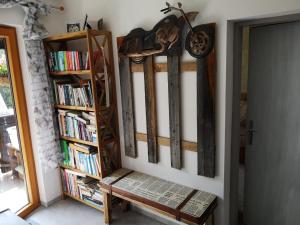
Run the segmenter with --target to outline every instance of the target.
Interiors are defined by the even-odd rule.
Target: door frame
[[[25,217],[40,205],[39,193],[38,188],[35,166],[35,162],[33,152],[31,140],[30,129],[29,124],[27,107],[24,88],[23,79],[21,68],[17,38],[16,28],[14,27],[0,25],[0,38],[4,38],[6,42],[7,54],[12,87],[15,106],[15,110],[18,124],[19,135],[22,152],[22,157],[23,157],[26,182],[29,201],[29,204],[24,207],[17,212],[18,216]]]
[[[229,131],[231,130],[231,138],[229,137],[227,141],[230,143],[226,149],[226,158],[229,162],[227,168],[229,178],[225,184],[225,192],[228,200],[227,204],[228,210],[225,212],[229,214],[227,220],[230,225],[238,225],[238,187],[239,157],[240,135],[240,108],[241,76],[242,54],[242,43],[243,27],[254,27],[278,24],[292,22],[300,21],[300,12],[287,15],[246,20],[242,20],[228,21],[228,41],[227,45],[229,48],[227,56],[229,58],[227,61],[228,68],[227,69],[227,73],[232,74],[231,78],[226,85],[229,98],[231,97],[231,100],[227,101],[232,103],[230,107],[229,112],[231,119],[227,120],[226,125]],[[228,87],[233,87],[230,91]]]

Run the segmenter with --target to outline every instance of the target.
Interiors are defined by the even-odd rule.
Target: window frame
[[[4,38],[6,43],[7,55],[8,66],[11,80],[12,90],[15,106],[15,110],[17,121],[19,133],[20,143],[21,147],[25,173],[26,181],[29,203],[24,207],[17,212],[18,216],[25,217],[40,205],[39,193],[38,188],[34,157],[33,152],[31,139],[30,130],[27,107],[24,88],[22,72],[20,62],[19,52],[17,38],[16,27],[4,26],[0,25],[0,38]]]

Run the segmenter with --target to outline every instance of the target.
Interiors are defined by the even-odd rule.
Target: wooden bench
[[[123,168],[118,170],[111,175],[105,178],[101,182],[101,188],[103,192],[105,204],[105,208],[104,212],[105,216],[105,223],[108,224],[111,222],[111,197],[114,196],[135,204],[152,209],[153,210],[167,216],[187,224],[195,225],[196,224],[201,225],[205,223],[208,225],[214,225],[213,216],[213,212],[217,205],[217,198],[215,195],[171,182],[155,177]]]

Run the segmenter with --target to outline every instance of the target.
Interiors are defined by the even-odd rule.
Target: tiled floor
[[[7,208],[11,209],[11,211],[15,212],[19,210],[21,208],[28,204],[28,200],[26,188],[25,184],[23,180],[14,176],[12,176],[12,171],[5,173],[0,173],[0,211]]]
[[[47,208],[42,207],[37,210],[30,215],[26,220],[33,225],[104,225],[103,213],[96,210],[83,204],[70,199],[66,199],[58,202]],[[118,209],[113,209],[113,225],[162,225],[162,223],[156,221],[150,218],[137,213],[132,211],[127,212],[123,212]]]

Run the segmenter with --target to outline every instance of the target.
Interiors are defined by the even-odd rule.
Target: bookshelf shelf
[[[89,177],[99,180],[101,180],[101,178],[97,176],[92,175],[88,173],[82,171],[78,169],[65,165],[61,164],[60,167],[66,169],[73,170],[71,171],[77,172]]]
[[[102,212],[104,212],[104,209],[96,206],[79,198],[69,194],[69,193],[66,192],[62,193],[66,196],[67,196],[84,204],[93,208]]]
[[[49,66],[49,71],[62,69],[67,71],[49,72],[49,76],[52,82],[55,102],[53,106],[56,110],[57,121],[60,129],[60,140],[64,155],[66,160],[75,159],[72,163],[74,163],[76,168],[83,168],[78,165],[91,165],[84,162],[96,162],[96,166],[88,167],[89,174],[72,167],[64,165],[60,165],[60,171],[62,175],[62,181],[64,190],[74,190],[80,186],[75,182],[80,177],[76,173],[85,175],[88,181],[82,188],[81,196],[89,187],[98,191],[99,181],[121,167],[121,161],[116,88],[112,41],[112,35],[110,31],[100,30],[86,30],[82,31],[51,36],[44,39],[45,52]],[[103,208],[98,207],[77,197],[75,197],[68,192],[64,192],[62,196],[67,196],[94,208],[100,211],[107,210],[107,205],[103,204]],[[98,142],[93,142],[67,137],[68,134],[73,137],[84,136],[86,140],[96,139]],[[70,104],[79,105],[93,105],[93,107],[74,106]],[[89,70],[70,70],[79,68],[89,68]],[[68,181],[68,179],[74,179],[74,183]],[[96,174],[100,174],[100,176],[91,175],[90,173]],[[90,200],[93,201],[97,202],[96,198]],[[78,148],[87,149],[80,151]],[[76,43],[68,42],[76,40]],[[94,173],[95,167],[98,171]]]
[[[84,30],[82,31],[81,31],[69,33],[54,35],[48,37],[43,40],[46,42],[63,42],[76,40],[81,39],[88,38],[88,35],[99,36],[108,36],[112,34],[108,31],[104,30]]]
[[[73,142],[87,145],[89,146],[98,147],[98,144],[93,142],[86,141],[74,138],[67,137],[63,136],[60,136],[61,139],[71,142]]]
[[[66,76],[71,75],[69,76],[78,75],[90,75],[92,74],[91,70],[76,70],[72,71],[60,71],[54,72],[50,72],[49,71],[50,75],[55,76]]]
[[[77,106],[61,105],[57,105],[57,103],[54,107],[58,109],[74,110],[82,111],[93,112],[95,111],[94,108],[84,107]]]

